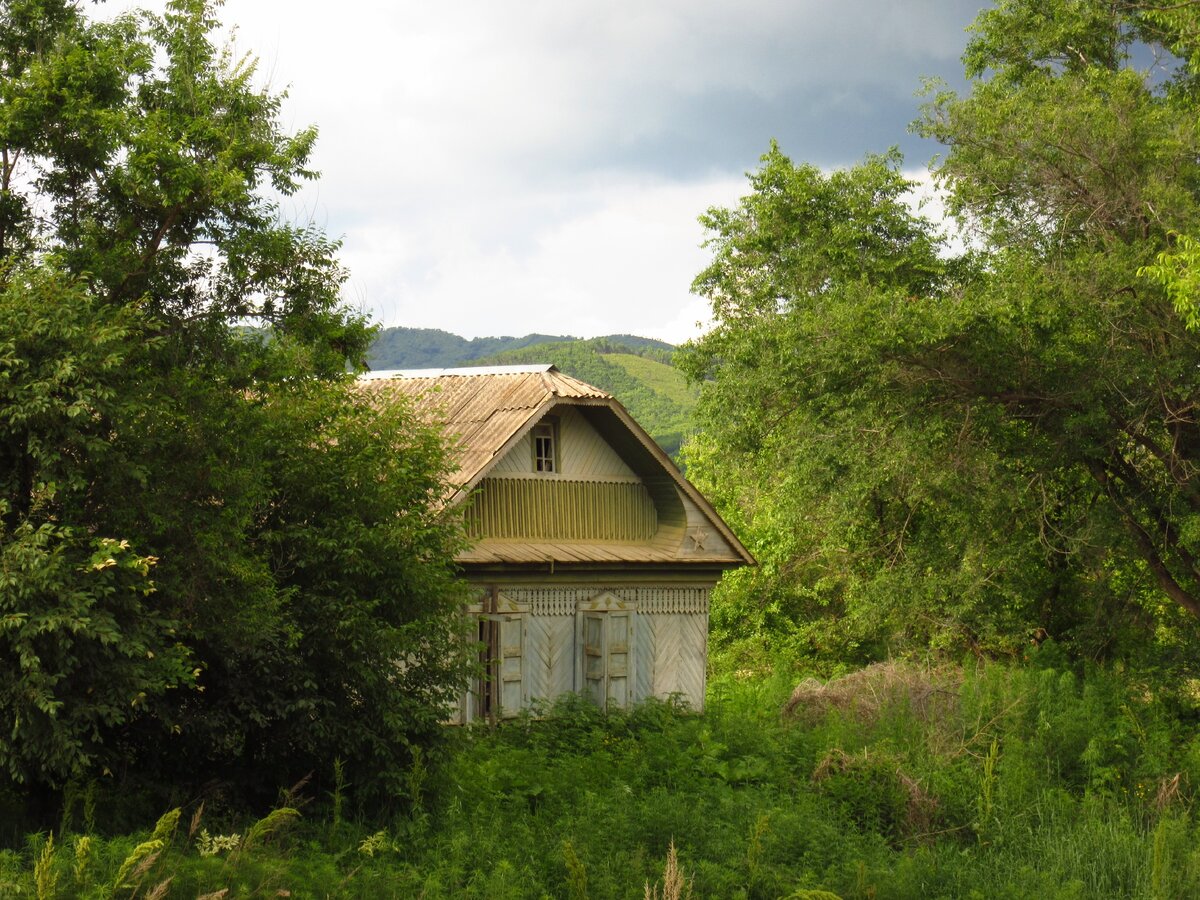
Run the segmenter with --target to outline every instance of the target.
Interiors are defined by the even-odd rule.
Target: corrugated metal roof
[[[491,540],[485,539],[457,556],[458,562],[481,563],[516,563],[525,564],[553,562],[562,563],[675,563],[727,565],[739,561],[738,557],[725,554],[693,555],[683,559],[673,549],[654,543],[558,541]]]
[[[408,397],[430,422],[437,425],[459,448],[458,467],[452,481],[460,485],[469,485],[515,435],[548,403],[557,399],[611,400],[610,394],[563,373],[550,365],[447,369],[414,370],[388,375],[382,371],[361,377],[362,388],[380,401],[399,394]]]
[[[675,562],[678,556],[668,550],[646,543],[534,541],[506,540],[482,540],[458,556],[459,561],[482,563],[535,563],[551,561],[560,562]]]

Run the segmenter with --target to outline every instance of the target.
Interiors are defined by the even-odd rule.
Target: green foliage
[[[48,835],[34,867],[34,882],[38,900],[51,900],[57,892],[57,884],[58,876],[54,868],[54,859],[55,855],[53,833]]]
[[[713,302],[719,326],[681,354],[681,366],[704,387],[698,417],[705,427],[685,452],[689,472],[755,554],[761,565],[727,577],[714,601],[713,628],[720,645],[753,662],[763,653],[793,658],[813,652],[843,663],[880,658],[892,651],[935,643],[953,649],[974,644],[1012,653],[1034,624],[1039,600],[1055,578],[1037,531],[1023,527],[1034,513],[1011,502],[1024,496],[1023,477],[957,419],[958,409],[929,402],[922,378],[901,375],[899,357],[909,348],[939,342],[958,320],[960,306],[944,296],[950,274],[928,225],[905,208],[898,158],[876,158],[854,169],[824,175],[812,166],[797,166],[774,148],[752,178],[753,191],[736,210],[713,210],[707,218],[716,259],[695,283]],[[975,411],[971,422],[987,421],[987,412]]]
[[[1055,667],[1041,654],[1029,668],[985,665],[946,671],[960,686],[945,689],[937,708],[864,694],[859,705],[797,708],[798,719],[778,715],[788,684],[722,676],[703,716],[660,702],[608,715],[575,698],[558,703],[548,718],[461,732],[455,750],[430,768],[429,818],[415,834],[405,818],[322,825],[320,816],[295,817],[284,806],[261,822],[226,820],[211,827],[248,834],[264,822],[288,822],[269,842],[246,840],[235,853],[206,853],[204,843],[176,840],[156,850],[151,833],[92,838],[89,867],[73,889],[81,897],[104,895],[120,879],[123,895],[145,896],[170,877],[172,892],[191,897],[227,888],[243,895],[489,897],[640,897],[662,884],[662,896],[779,897],[1195,897],[1200,865],[1192,807],[1200,769],[1176,767],[1187,758],[1196,709],[1182,716],[1144,685],[1131,684],[1119,670],[1092,670],[1082,677]],[[24,849],[0,852],[0,892],[31,895],[45,841],[38,835]],[[73,861],[60,852],[42,867],[43,876],[69,881]],[[731,779],[722,774],[750,755],[762,761],[754,778]],[[985,841],[977,830],[981,792],[989,783],[991,814]]]
[[[90,836],[84,835],[76,839],[75,846],[75,858],[72,870],[72,881],[77,891],[82,889],[85,884],[91,879],[90,866],[92,859],[92,840]]]
[[[896,156],[826,175],[770,149],[740,206],[704,216],[715,258],[694,284],[713,303],[715,330],[685,349],[681,365],[704,387],[698,417],[703,431],[686,455],[690,472],[744,536],[763,566],[725,581],[712,618],[719,650],[757,665],[773,655],[816,653],[835,665],[925,647],[1016,656],[1037,635],[1049,633],[1081,658],[1125,656],[1143,665],[1191,667],[1184,650],[1196,640],[1200,582],[1196,480],[1200,427],[1191,402],[1200,389],[1200,338],[1187,328],[1186,240],[1171,257],[1172,232],[1189,234],[1200,214],[1194,77],[1181,68],[1200,32],[1176,22],[1171,32],[1150,5],[1005,1],[979,15],[966,56],[970,93],[962,97],[935,85],[919,129],[948,147],[935,172],[968,230],[972,251],[946,260],[932,227],[908,210]],[[1139,40],[1159,47],[1168,76],[1133,68],[1130,48]]]
[[[71,509],[90,500],[95,469],[112,463],[111,430],[126,391],[131,391],[142,373],[130,343],[140,323],[136,309],[110,311],[89,298],[71,279],[45,270],[11,275],[0,294],[0,457],[8,450],[12,465],[0,468],[0,645],[10,668],[0,684],[0,714],[8,724],[0,748],[0,759],[9,777],[17,781],[71,778],[93,767],[117,766],[118,755],[104,745],[104,731],[129,724],[144,716],[146,700],[194,681],[191,652],[178,639],[178,622],[162,601],[151,576],[158,559],[133,549],[120,533],[71,516]]]
[[[157,822],[151,836],[151,841],[161,841],[164,845],[170,842],[176,830],[182,811],[180,807],[166,812]]]
[[[273,810],[266,816],[251,826],[242,842],[241,849],[250,849],[261,845],[282,829],[286,827],[299,817],[299,812],[295,809],[287,807],[282,807]]]
[[[1176,311],[1183,319],[1188,328],[1194,330],[1200,327],[1200,244],[1186,235],[1175,235],[1174,242],[1170,249],[1161,251],[1157,256],[1154,263],[1145,265],[1138,270],[1138,274],[1155,282],[1165,291]]]
[[[401,771],[414,747],[434,739],[437,721],[464,668],[451,634],[457,588],[451,565],[460,534],[430,510],[446,472],[440,439],[402,407],[373,410],[347,380],[346,370],[360,363],[371,329],[341,303],[337,246],[317,231],[283,222],[277,200],[307,179],[315,129],[288,135],[278,123],[282,97],[255,86],[255,64],[213,44],[216,17],[205,0],[174,0],[164,11],[93,23],[69,0],[3,0],[0,21],[0,356],[0,741],[6,779],[42,787],[137,772],[145,780],[235,782],[242,795],[343,757],[362,793],[385,787],[370,771]]]

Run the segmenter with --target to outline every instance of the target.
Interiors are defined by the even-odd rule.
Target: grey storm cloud
[[[709,3],[525,5],[528,15],[498,15],[512,6],[496,5],[475,26],[486,29],[497,43],[480,47],[469,30],[460,53],[450,50],[435,73],[445,107],[428,110],[431,123],[445,116],[445,133],[456,137],[454,152],[502,165],[513,175],[543,181],[616,168],[683,178],[711,170],[740,171],[751,165],[774,137],[795,157],[826,165],[844,164],[897,144],[910,153],[929,149],[907,131],[920,106],[915,96],[924,75],[959,83],[965,27],[978,12],[978,3],[947,0],[897,4],[861,1],[846,3]]]

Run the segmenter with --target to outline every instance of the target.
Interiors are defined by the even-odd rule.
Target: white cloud
[[[236,45],[259,55],[261,77],[277,89],[291,86],[282,121],[292,130],[316,122],[322,131],[315,160],[322,182],[288,206],[346,239],[344,257],[353,274],[346,297],[376,313],[385,324],[439,327],[469,335],[539,331],[581,334],[633,332],[677,340],[691,335],[706,306],[687,291],[705,260],[696,216],[710,205],[734,203],[769,138],[778,136],[792,159],[842,165],[912,138],[905,134],[919,74],[956,74],[972,0],[914,0],[904,3],[753,0],[591,0],[460,0],[450,3],[291,0],[228,0],[218,14],[237,27]],[[110,0],[94,13],[112,16],[132,3]]]
[[[630,332],[677,342],[697,334],[696,320],[705,316],[705,304],[689,294],[690,281],[708,258],[699,245],[704,235],[696,217],[709,205],[734,203],[745,188],[742,178],[717,178],[693,184],[610,178],[565,195],[556,191],[552,201],[576,212],[556,217],[521,234],[519,245],[496,236],[496,223],[484,221],[482,234],[476,230],[480,221],[441,214],[413,231],[375,222],[348,236],[348,261],[355,275],[353,291],[377,317],[418,327],[439,327],[469,336],[539,332],[584,335]]]

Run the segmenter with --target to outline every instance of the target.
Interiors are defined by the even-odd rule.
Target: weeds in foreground
[[[311,804],[301,818],[299,790],[286,792],[283,805],[258,821],[206,820],[203,806],[169,812],[148,832],[123,836],[42,834],[17,849],[0,850],[0,896],[49,898],[258,897],[286,892],[294,897],[521,897],[774,898],[1043,897],[1200,898],[1200,832],[1192,810],[1200,777],[1200,738],[1195,738],[1194,710],[1164,703],[1151,691],[1102,670],[1084,676],[1050,668],[994,666],[945,672],[954,696],[922,694],[919,675],[892,666],[898,688],[881,669],[841,684],[807,685],[803,710],[780,714],[792,691],[790,685],[719,680],[703,717],[669,703],[649,703],[627,714],[605,713],[573,698],[560,703],[546,720],[523,719],[501,728],[462,731],[445,759],[421,758],[396,782],[405,785],[404,812],[386,821],[348,819],[345,785],[339,803]]]

